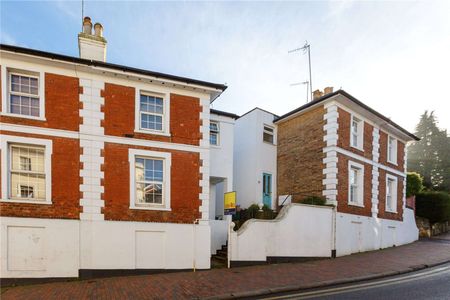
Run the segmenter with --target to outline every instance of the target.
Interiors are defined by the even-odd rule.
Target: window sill
[[[7,113],[1,112],[3,113],[0,113],[1,116],[5,116],[9,117],[20,118],[33,120],[42,121],[46,121],[46,118],[44,117],[37,117],[24,115],[11,113]]]
[[[359,147],[357,147],[350,145],[351,148],[364,152],[364,149]]]
[[[361,207],[359,208],[364,208],[364,205],[359,203],[356,203],[348,202],[348,205],[352,206]]]
[[[263,141],[264,144],[267,144],[272,146],[276,146],[276,144],[275,143],[271,143],[266,141]]]
[[[159,131],[148,130],[142,129],[135,129],[135,132],[140,133],[152,135],[157,135],[170,137],[171,135],[170,133]]]
[[[24,200],[16,199],[1,199],[0,202],[11,203],[20,203],[29,204],[46,205],[50,205],[53,203],[49,200],[42,201],[34,200],[28,200],[22,199]]]
[[[210,147],[213,148],[219,149],[222,147],[219,145],[214,145],[210,144]]]
[[[387,163],[397,166],[398,166],[397,162],[392,161],[388,160],[387,159]]]
[[[146,206],[130,206],[129,209],[138,210],[144,210],[161,211],[171,211],[171,208],[164,207]]]
[[[397,214],[397,211],[387,210],[386,208],[385,212],[395,214]]]

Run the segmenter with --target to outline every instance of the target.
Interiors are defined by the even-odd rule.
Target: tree
[[[423,190],[423,181],[421,177],[418,173],[412,172],[408,172],[407,175],[406,195],[408,197],[416,195]]]
[[[437,121],[433,112],[429,113],[426,111],[421,117],[418,126],[417,124],[415,135],[422,139],[414,143],[408,147],[408,171],[416,172],[422,175],[424,186],[433,190],[450,190],[450,138],[447,134],[447,130],[440,130],[437,126]]]

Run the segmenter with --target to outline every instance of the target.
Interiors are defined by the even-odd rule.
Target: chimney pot
[[[106,50],[107,42],[103,35],[103,26],[99,23],[95,23],[94,28],[94,34],[92,34],[92,23],[90,17],[85,17],[83,20],[83,27],[82,32],[78,34],[78,40],[79,52],[80,58],[106,62]]]
[[[84,17],[83,22],[83,33],[91,35],[92,33],[92,23],[90,17]]]
[[[324,92],[325,96],[327,94],[329,94],[333,92],[333,87],[328,87],[324,88]]]
[[[314,91],[313,94],[313,100],[315,100],[323,96],[323,92],[318,89]]]
[[[103,37],[103,26],[99,23],[95,23],[94,28],[94,30],[95,36],[99,37]]]

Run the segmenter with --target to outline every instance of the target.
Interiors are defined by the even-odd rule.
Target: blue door
[[[263,173],[263,204],[268,206],[270,209],[272,206],[272,175],[267,173]]]

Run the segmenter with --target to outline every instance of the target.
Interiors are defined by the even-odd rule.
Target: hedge
[[[432,224],[442,222],[450,221],[450,194],[446,192],[438,192],[429,191],[425,192],[421,192],[416,195],[416,215],[420,217],[427,218]]]

